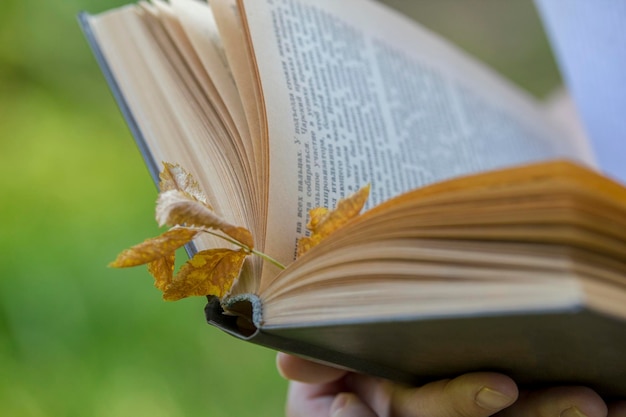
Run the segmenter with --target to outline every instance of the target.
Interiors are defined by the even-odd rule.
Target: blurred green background
[[[79,10],[97,12],[123,4],[120,0],[67,0],[52,2],[29,0],[1,0],[0,5],[0,218],[4,221],[0,231],[0,416],[171,416],[282,416],[286,384],[274,371],[274,352],[235,340],[203,323],[203,298],[164,303],[145,269],[111,270],[105,266],[122,249],[159,232],[152,216],[156,191],[74,18]],[[536,95],[543,96],[560,82],[531,0],[502,1],[498,0],[390,1],[395,6],[409,11],[415,18],[446,35]]]

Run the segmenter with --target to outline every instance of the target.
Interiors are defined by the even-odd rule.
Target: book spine
[[[242,328],[238,323],[238,318],[232,315],[224,314],[220,301],[217,297],[209,296],[205,311],[205,316],[208,323],[237,338],[265,347],[306,358],[316,362],[364,373],[399,382],[413,385],[429,381],[427,379],[423,380],[413,374],[381,365],[371,361],[365,360],[359,357],[297,340],[283,337],[265,331],[258,319],[262,316],[262,305],[260,299],[255,295],[251,294],[239,295],[236,300],[230,300],[229,304],[248,302],[251,310],[250,314],[256,326],[254,329]]]

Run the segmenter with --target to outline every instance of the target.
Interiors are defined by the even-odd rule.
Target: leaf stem
[[[252,249],[250,252],[256,255],[269,262],[283,270],[286,269],[286,266],[270,256],[264,253]]]
[[[283,270],[286,269],[286,266],[270,256],[262,252],[255,250],[233,238],[212,231],[204,228],[198,228],[199,230],[209,234],[227,241],[232,244],[239,247],[252,254],[256,255],[278,267]]]

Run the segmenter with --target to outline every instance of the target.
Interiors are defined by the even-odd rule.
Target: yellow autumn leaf
[[[254,249],[254,240],[252,235],[250,231],[243,227],[232,226],[224,227],[220,229],[227,235],[246,246],[250,250]]]
[[[192,198],[201,202],[208,207],[211,208],[211,207],[205,194],[201,189],[199,185],[192,175],[185,170],[178,164],[172,164],[167,162],[163,162],[164,167],[159,176],[160,180],[159,187],[160,192],[163,192],[171,190],[179,190],[191,196]]]
[[[163,292],[164,300],[176,300],[190,296],[198,296],[213,295],[221,298],[228,293],[239,276],[246,257],[250,255],[259,256],[279,267],[284,268],[282,264],[265,254],[254,250],[254,240],[251,233],[248,229],[231,224],[215,212],[192,175],[178,165],[168,163],[164,163],[164,168],[160,175],[160,191],[156,209],[156,218],[160,226],[167,225],[173,228],[157,237],[149,239],[122,252],[110,265],[114,267],[127,267],[148,264],[148,270],[155,280],[154,285]],[[178,273],[174,275],[176,250],[203,232],[219,237],[242,249],[238,250],[220,248],[201,251],[181,267]]]
[[[175,251],[170,253],[149,263],[148,264],[148,271],[155,278],[154,286],[163,292],[170,285],[173,279],[173,274],[175,266]]]
[[[161,258],[170,254],[193,239],[199,232],[196,230],[192,230],[178,227],[171,229],[156,237],[148,239],[143,242],[123,251],[118,256],[109,266],[118,268],[129,267],[146,264]]]
[[[319,224],[330,210],[324,207],[318,207],[310,210],[309,213],[309,218],[310,216],[309,222],[307,225],[307,229],[312,230],[310,231],[316,230]]]
[[[234,282],[239,277],[245,258],[250,254],[242,250],[236,251],[228,249],[212,249],[199,252],[185,264],[181,268],[163,294],[164,300],[174,301],[191,296],[200,296],[213,295],[221,298],[229,292]]]
[[[325,208],[315,208],[309,211],[310,219],[307,227],[311,232],[310,237],[304,237],[299,239],[297,247],[297,257],[302,255],[312,248],[316,246],[325,238],[336,230],[340,228],[353,218],[359,215],[369,196],[370,186],[369,184],[348,197],[339,201],[335,209],[331,211]]]
[[[251,249],[253,248],[254,243],[251,233],[245,228],[234,226],[215,213],[210,207],[190,196],[186,193],[179,190],[168,190],[160,194],[157,201],[156,214],[156,218],[159,225],[166,225],[171,226],[178,225],[182,225],[202,227],[209,229],[219,230]]]

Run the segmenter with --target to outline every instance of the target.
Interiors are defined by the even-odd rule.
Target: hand
[[[287,417],[487,417],[496,414],[500,417],[626,417],[626,402],[615,403],[608,407],[599,395],[592,390],[584,387],[555,387],[520,394],[514,381],[505,375],[485,372],[465,374],[454,379],[434,382],[417,388],[405,386],[381,379],[353,373],[322,365],[279,352],[277,359],[278,371],[286,378],[291,380],[287,403]]]

